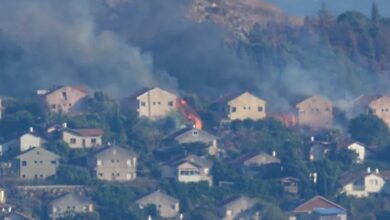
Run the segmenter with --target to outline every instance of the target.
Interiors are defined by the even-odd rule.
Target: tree
[[[385,146],[388,141],[389,130],[387,126],[384,121],[375,116],[370,114],[361,115],[354,119],[350,122],[348,130],[351,135],[353,139],[369,145],[377,145],[381,147]]]
[[[374,22],[378,22],[380,20],[380,16],[378,8],[376,2],[373,2],[371,12],[371,20]]]

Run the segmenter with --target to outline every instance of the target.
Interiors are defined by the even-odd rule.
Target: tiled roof
[[[355,181],[359,179],[359,178],[363,178],[369,175],[373,174],[381,177],[385,179],[386,180],[390,180],[390,170],[385,170],[381,171],[377,170],[380,172],[370,172],[370,173],[362,171],[356,172],[346,172],[342,174],[341,175],[339,179],[339,183],[343,186],[350,183]]]
[[[325,209],[332,208],[337,208],[342,210],[345,211],[345,208],[333,202],[332,202],[321,196],[316,196],[311,199],[300,205],[296,208],[295,207],[294,212],[311,212],[315,209],[322,208],[327,208]]]
[[[98,128],[90,128],[74,129],[66,128],[64,130],[77,135],[80,136],[90,137],[90,136],[94,137],[98,136],[102,136],[104,133],[104,131],[102,129]]]
[[[212,166],[212,162],[209,160],[205,158],[199,157],[195,155],[189,155],[189,156],[178,158],[176,158],[173,160],[168,161],[164,163],[164,165],[173,166],[177,166],[186,162],[188,162],[198,167],[203,168],[209,168]]]

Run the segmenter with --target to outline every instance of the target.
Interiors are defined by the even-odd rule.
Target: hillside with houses
[[[84,87],[67,85],[39,91],[25,99],[2,96],[2,117],[0,121],[1,189],[1,216],[5,219],[335,219],[385,219],[389,216],[390,164],[388,157],[390,152],[389,121],[390,97],[385,95],[374,97],[360,97],[352,100],[343,112],[332,104],[332,100],[317,94],[292,103],[295,109],[282,115],[269,111],[268,106],[272,100],[264,100],[261,95],[246,91],[232,95],[228,94],[208,103],[200,96],[183,94],[162,88],[146,88],[135,92],[120,101],[103,92],[90,93]],[[355,116],[348,118],[347,113]]]

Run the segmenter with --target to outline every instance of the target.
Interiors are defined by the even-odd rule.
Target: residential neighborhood
[[[227,99],[229,114],[215,107],[215,102],[210,103],[211,110],[216,117],[213,124],[206,120],[201,121],[204,126],[196,128],[197,120],[188,120],[187,113],[195,114],[199,121],[211,114],[188,109],[180,110],[184,99],[155,87],[136,96],[140,104],[132,106],[122,102],[124,113],[109,112],[113,101],[99,103],[103,108],[93,109],[91,103],[97,102],[94,97],[84,97],[84,108],[79,109],[77,114],[68,114],[70,109],[52,112],[55,108],[46,110],[50,113],[46,122],[27,123],[13,119],[12,123],[18,123],[20,127],[8,135],[3,135],[2,144],[0,193],[1,215],[4,219],[60,219],[84,216],[88,219],[96,219],[107,211],[102,205],[113,196],[125,201],[135,219],[298,219],[354,219],[358,212],[344,208],[354,205],[341,198],[358,199],[388,197],[390,181],[388,161],[381,158],[383,136],[379,136],[376,142],[367,142],[366,135],[368,131],[356,134],[354,129],[366,129],[359,126],[350,127],[361,120],[373,120],[384,132],[388,132],[385,118],[379,118],[374,111],[365,113],[352,119],[346,131],[338,131],[334,126],[333,105],[329,99],[314,95],[297,105],[298,112],[294,113],[300,123],[288,125],[274,114],[267,115],[266,102],[249,92]],[[19,193],[27,200],[37,199],[47,202],[48,207],[39,212],[26,209],[35,205],[25,205],[15,193]],[[12,114],[4,101],[5,110],[1,123],[7,123]],[[65,86],[63,90],[68,95],[80,92],[71,86]],[[284,198],[278,203],[269,203],[274,198]],[[135,112],[127,122],[126,112]],[[207,211],[201,214],[196,213],[197,207]],[[145,107],[150,108],[150,112],[141,110]],[[109,119],[96,119],[96,115]],[[332,167],[339,167],[335,174]],[[122,213],[122,208],[115,213]]]

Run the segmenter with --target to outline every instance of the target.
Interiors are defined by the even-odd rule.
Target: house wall
[[[150,119],[154,119],[168,116],[172,111],[176,111],[177,96],[173,94],[158,88],[154,88],[137,97],[138,103],[138,109],[137,109],[139,117],[146,117]]]
[[[164,218],[172,218],[178,215],[180,210],[178,202],[167,202],[167,200],[163,199],[147,198],[146,199],[142,199],[142,202],[138,202],[138,203],[141,207],[145,207],[151,204],[155,205],[158,211],[160,216]]]
[[[298,111],[298,120],[299,124],[303,126],[307,126],[315,130],[322,129],[328,129],[332,128],[333,116],[332,110],[333,111],[331,103],[324,99],[317,97],[312,97],[297,105]]]
[[[248,93],[244,93],[238,97],[228,102],[228,118],[231,120],[243,120],[248,119],[257,120],[262,119],[266,117],[266,102]]]
[[[59,164],[59,160],[44,152],[39,150],[37,151],[32,151],[27,154],[29,155],[21,155],[24,156],[20,158],[20,178],[23,179],[44,179],[48,177],[56,174],[56,170]],[[25,166],[24,162],[26,162]]]
[[[67,86],[58,89],[46,95],[45,99],[50,111],[57,112],[67,113],[81,100],[87,96],[87,94],[79,89]]]
[[[6,202],[5,191],[4,190],[0,190],[0,204],[4,204]]]
[[[390,97],[384,96],[382,97],[377,99],[373,101],[369,104],[369,106],[373,114],[377,116],[377,117],[381,119],[386,123],[389,128],[390,126]]]
[[[122,155],[114,155],[110,157],[98,157],[94,160],[94,164],[97,178],[102,180],[111,181],[130,181],[135,179],[137,175],[136,174],[137,161],[135,157],[126,157]]]
[[[84,137],[79,136],[67,131],[64,131],[62,134],[62,140],[68,144],[70,148],[90,148],[100,146],[102,145],[102,137],[100,136],[92,137],[94,136],[82,136]],[[95,143],[93,143],[92,139],[95,139]],[[75,142],[71,142],[73,138]]]
[[[94,208],[92,203],[86,202],[82,202],[76,199],[68,197],[60,201],[58,201],[54,204],[52,203],[50,207],[50,215],[52,219],[57,219],[55,218],[63,217],[70,213],[89,213],[94,211]]]
[[[359,163],[363,162],[365,158],[365,148],[359,144],[358,143],[354,143],[349,146],[348,145],[348,149],[356,153],[357,155],[357,161],[355,162]]]
[[[348,196],[362,197],[366,197],[369,196],[369,193],[380,193],[385,184],[385,180],[382,177],[372,174],[369,175],[367,175],[364,179],[364,189],[360,190],[359,190],[355,188],[353,183],[346,184],[343,188],[343,192]]]
[[[29,133],[26,133],[20,137],[20,151],[22,152],[34,147],[42,147],[43,141],[40,137],[37,137]]]

